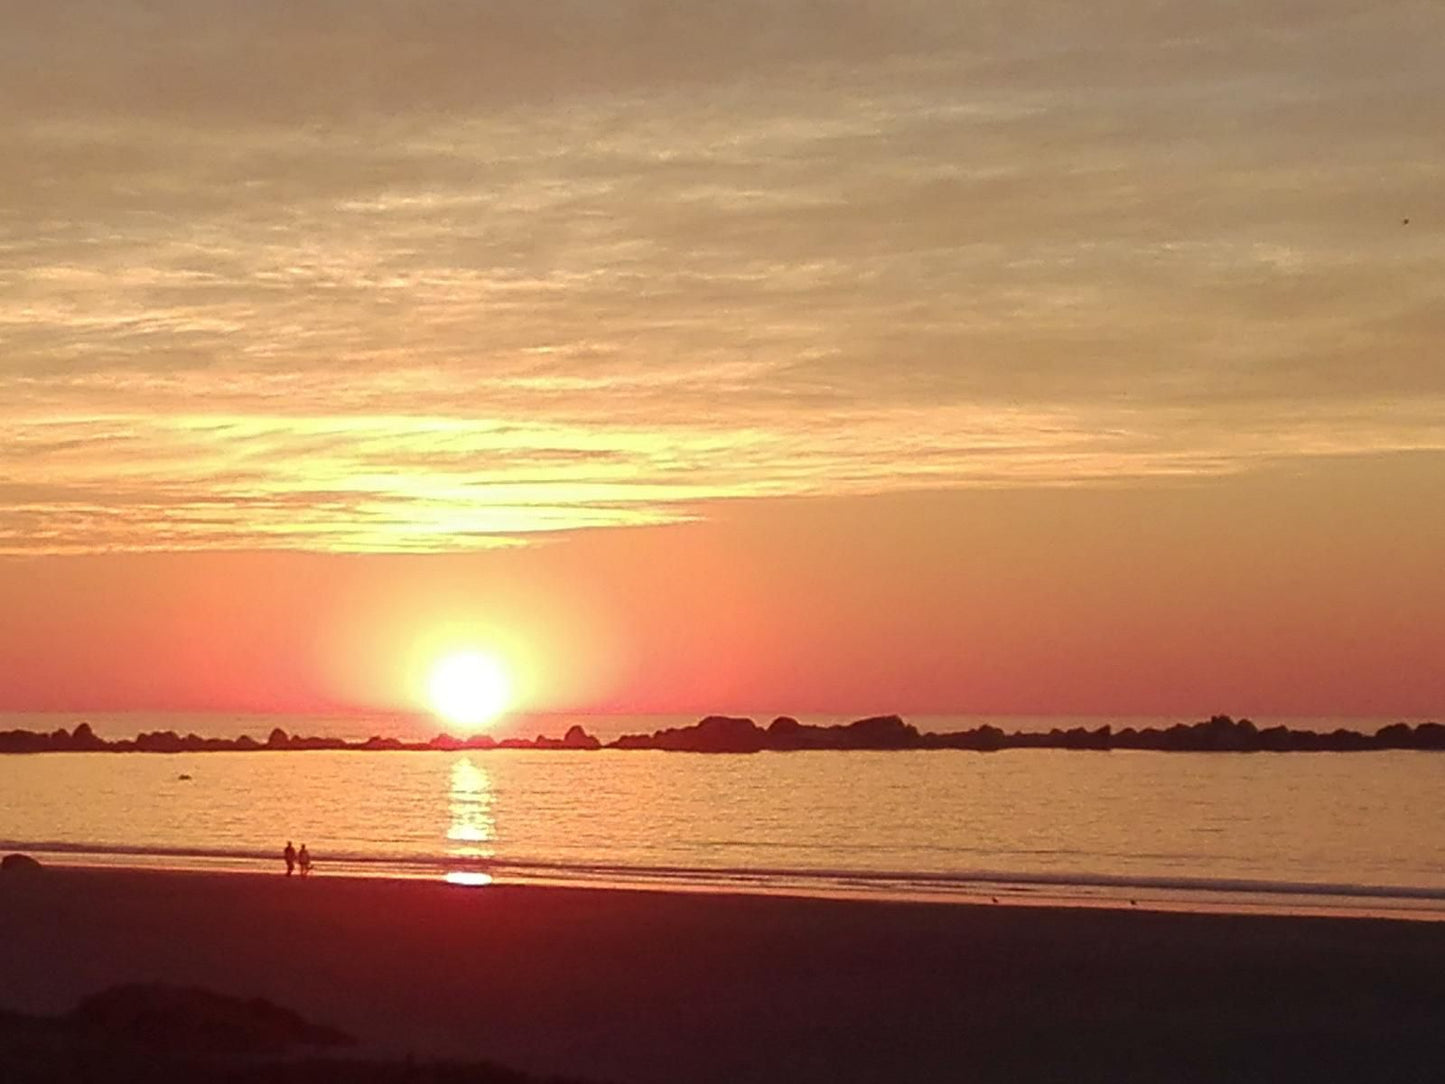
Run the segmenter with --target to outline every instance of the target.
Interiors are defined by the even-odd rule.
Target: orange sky
[[[510,660],[529,708],[1426,715],[1445,711],[1441,497],[1445,495],[1445,171],[1437,136],[1445,126],[1444,13],[1429,5],[1263,0],[1245,10],[1188,3],[804,0],[674,5],[566,0],[511,4],[177,0],[131,4],[15,5],[0,56],[0,608],[0,710],[411,708],[427,661],[449,645],[484,640]]]
[[[453,555],[159,554],[14,559],[0,564],[8,617],[0,637],[7,707],[81,709],[138,707],[306,710],[415,707],[415,668],[449,645],[476,642],[499,650],[517,672],[525,700],[535,709],[1085,713],[1432,714],[1445,699],[1437,621],[1445,605],[1445,502],[1438,501],[1441,456],[1403,462],[1332,462],[1223,480],[1136,487],[957,491],[868,498],[734,504],[693,525],[587,532],[534,547]]]

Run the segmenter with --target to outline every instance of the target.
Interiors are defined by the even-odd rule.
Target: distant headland
[[[264,752],[323,750],[382,751],[461,750],[465,749],[652,750],[703,753],[789,752],[811,750],[920,750],[949,749],[989,752],[1013,749],[1134,750],[1169,752],[1345,752],[1391,750],[1445,751],[1445,725],[1431,721],[1414,726],[1402,722],[1383,726],[1372,734],[1343,728],[1324,733],[1279,726],[1260,728],[1250,720],[1220,715],[1201,722],[1166,727],[1053,729],[1045,732],[1008,732],[991,725],[947,733],[923,733],[897,715],[873,716],[842,725],[809,725],[781,715],[764,728],[750,718],[712,715],[690,726],[622,736],[606,744],[576,724],[561,738],[544,737],[496,739],[485,733],[462,738],[442,733],[426,742],[376,736],[361,741],[293,735],[278,727],[263,741],[247,736],[221,739],[166,730],[141,733],[134,738],[109,740],[98,737],[87,723],[51,732],[20,730],[0,731],[0,754],[55,752],[176,753],[226,751]]]

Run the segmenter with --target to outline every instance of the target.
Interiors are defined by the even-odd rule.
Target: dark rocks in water
[[[313,736],[306,737],[298,736],[292,736],[287,749],[298,750],[336,750],[350,748],[373,748],[367,744],[357,745],[350,745],[342,739]]]
[[[841,728],[839,748],[879,750],[890,750],[916,748],[921,744],[918,730],[896,715],[885,715],[857,720]]]
[[[1113,730],[1112,726],[1059,728],[1044,732],[1007,732],[989,724],[965,731],[922,734],[895,715],[869,717],[842,726],[808,726],[789,716],[779,716],[764,730],[750,720],[711,716],[690,727],[662,729],[650,735],[630,734],[611,743],[612,748],[704,752],[752,752],[756,751],[956,749],[979,751],[1018,749],[1112,750],[1127,749],[1172,752],[1248,753],[1259,752],[1344,752],[1387,749],[1445,749],[1445,727],[1437,723],[1393,724],[1372,735],[1345,729],[1324,733],[1277,726],[1262,729],[1250,720],[1220,715],[1192,724]]]
[[[1381,728],[1375,736],[1378,743],[1384,748],[1427,750],[1445,750],[1445,725],[1434,722],[1424,722],[1413,728],[1404,723],[1397,723]]]
[[[64,1019],[77,1031],[174,1053],[203,1054],[280,1054],[302,1047],[329,1048],[354,1045],[354,1038],[336,1029],[310,1023],[294,1012],[261,999],[243,999],[194,988],[155,983],[120,985],[86,999]]]
[[[616,748],[642,748],[675,751],[725,753],[751,753],[760,751],[767,746],[766,733],[750,718],[722,716],[706,716],[693,726],[660,730],[650,735],[627,735],[611,744]]]
[[[808,726],[788,716],[779,716],[764,730],[748,717],[708,716],[692,726],[660,730],[650,735],[628,735],[612,743],[615,748],[717,753],[751,753],[765,750],[790,751],[809,749],[901,749],[922,747],[923,742],[919,732],[896,715],[865,718],[842,726]]]
[[[54,735],[19,729],[0,732],[0,753],[22,753],[62,751],[55,741]]]
[[[71,735],[70,745],[72,749],[79,751],[99,751],[105,749],[105,743],[93,731],[89,723],[83,722],[76,726]]]
[[[590,734],[580,725],[573,725],[567,730],[562,741],[563,746],[567,748],[592,750],[600,748],[601,743],[598,739]]]
[[[690,747],[701,751],[724,752],[756,752],[764,748],[766,743],[764,733],[751,718],[712,715],[704,718],[690,730],[684,729],[678,733],[684,749]]]
[[[1007,747],[1008,735],[998,727],[986,724],[971,730],[939,734],[932,733],[921,735],[921,745],[926,748],[946,748],[988,752],[994,751]]]
[[[145,752],[157,752],[172,753],[186,751],[184,740],[173,730],[140,733],[135,740],[135,750]]]
[[[820,747],[818,736],[822,728],[806,726],[792,716],[777,716],[769,725],[766,731],[767,748],[779,751],[793,751]]]
[[[559,739],[546,736],[538,736],[534,738],[513,738],[504,740],[501,744],[503,748],[567,749],[576,750],[594,750],[601,747],[600,741],[586,731],[582,726],[574,724],[566,732],[563,738]]]
[[[12,853],[0,858],[0,872],[7,874],[31,874],[41,871],[43,867],[39,861],[29,855],[18,853]]]
[[[590,750],[600,749],[601,744],[599,740],[587,732],[582,726],[573,724],[566,732],[562,740],[541,736],[532,740],[531,745],[536,748]]]
[[[1327,733],[1276,726],[1261,728],[1250,720],[1217,715],[1198,723],[1114,730],[1109,726],[1008,733],[989,724],[965,731],[923,734],[896,715],[873,716],[842,725],[808,725],[790,716],[778,716],[764,729],[749,718],[711,715],[692,725],[624,736],[608,743],[608,748],[717,753],[751,753],[764,751],[949,749],[991,751],[1011,749],[1122,750],[1228,753],[1285,752],[1347,752],[1377,750],[1445,750],[1445,725],[1435,722],[1390,724],[1371,734],[1341,728]],[[356,743],[333,737],[292,736],[277,726],[263,744],[251,737],[211,738],[165,731],[146,732],[129,739],[106,741],[82,722],[71,732],[61,729],[49,733],[14,730],[0,732],[0,754],[74,751],[159,752],[354,750],[376,751],[463,750],[492,748],[594,750],[604,744],[576,724],[562,737],[509,737],[499,742],[487,733],[458,738],[443,734],[424,742],[377,736]]]

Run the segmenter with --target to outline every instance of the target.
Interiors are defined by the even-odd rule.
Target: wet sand
[[[0,877],[0,1007],[51,1014],[120,981],[164,980],[266,998],[353,1033],[379,1053],[494,1059],[517,1068],[624,1082],[824,1081],[1433,1080],[1445,1075],[1445,923],[1028,907],[940,905],[516,886],[460,887],[441,883],[245,875],[49,869],[35,876]]]

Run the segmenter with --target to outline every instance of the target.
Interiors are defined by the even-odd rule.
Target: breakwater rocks
[[[628,735],[605,744],[576,724],[561,737],[509,738],[499,741],[484,733],[464,738],[441,734],[425,743],[377,736],[361,741],[291,735],[275,727],[264,742],[250,737],[218,738],[164,731],[146,732],[129,739],[104,740],[95,735],[88,724],[49,732],[18,730],[0,731],[0,753],[79,752],[161,752],[354,750],[359,751],[404,751],[476,749],[625,750],[643,749],[703,753],[751,753],[764,751],[952,749],[989,752],[1011,749],[1140,750],[1167,752],[1348,752],[1394,750],[1445,751],[1445,725],[1434,722],[1390,724],[1370,733],[1342,728],[1327,732],[1295,729],[1283,726],[1259,727],[1251,721],[1222,715],[1200,722],[1162,727],[1087,728],[1055,729],[1044,732],[1009,732],[991,725],[944,733],[924,733],[894,714],[835,725],[810,725],[782,715],[764,727],[745,717],[707,716],[694,725]]]
[[[1177,724],[1166,728],[1148,727],[1055,729],[1044,732],[1007,732],[991,724],[956,732],[922,733],[898,716],[889,714],[831,726],[806,725],[784,715],[763,728],[748,718],[709,716],[693,726],[658,731],[648,735],[627,735],[610,744],[616,748],[708,752],[796,751],[813,749],[856,750],[956,749],[988,752],[1009,749],[1121,750],[1125,749],[1170,752],[1339,752],[1393,749],[1445,750],[1445,726],[1434,722],[1412,726],[1402,723],[1391,724],[1371,733],[1342,729],[1324,733],[1279,726],[1260,728],[1250,720],[1219,716],[1193,724]]]

